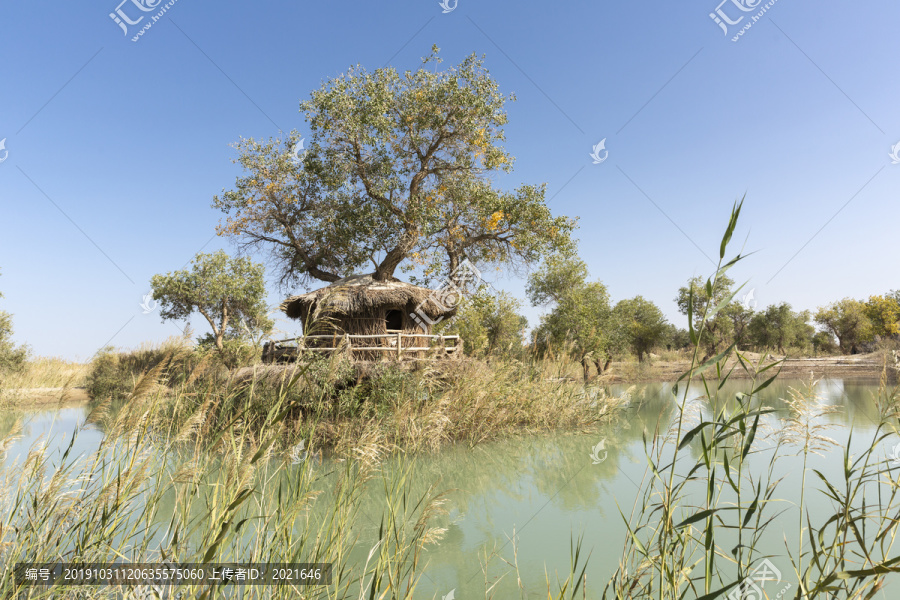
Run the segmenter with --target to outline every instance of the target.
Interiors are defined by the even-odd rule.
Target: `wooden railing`
[[[275,362],[297,356],[305,352],[331,352],[345,349],[351,352],[389,352],[400,358],[405,353],[428,351],[449,354],[461,353],[462,341],[459,335],[446,335],[412,334],[397,332],[383,334],[361,335],[312,335],[267,342],[263,347],[263,362]]]

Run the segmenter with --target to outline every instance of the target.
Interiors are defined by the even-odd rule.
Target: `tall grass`
[[[409,495],[408,466],[390,473],[379,473],[381,448],[364,442],[353,448],[353,456],[336,464],[333,472],[322,474],[311,460],[294,466],[271,450],[285,427],[288,388],[269,412],[257,436],[246,436],[239,415],[224,428],[201,437],[208,407],[202,406],[184,423],[163,428],[154,415],[166,399],[156,384],[164,369],[160,365],[140,380],[129,402],[113,415],[107,406],[98,405],[92,419],[104,423],[108,433],[96,451],[86,458],[71,455],[81,430],[75,431],[61,456],[53,457],[45,440],[35,445],[22,462],[4,471],[0,500],[0,598],[66,598],[65,590],[17,586],[13,578],[13,564],[20,561],[41,562],[330,562],[334,565],[332,585],[310,589],[246,587],[239,592],[243,598],[288,598],[413,597],[419,569],[418,557],[422,547],[440,538],[441,531],[428,525],[443,501],[432,491],[414,499]],[[381,531],[366,565],[351,564],[349,557],[360,531],[358,504],[369,480],[384,476],[388,499]],[[208,586],[180,586],[177,591],[188,598],[223,597],[222,589]],[[89,598],[115,597],[116,591],[88,587]],[[329,496],[326,504],[316,502],[321,494]],[[165,596],[165,589],[143,593]],[[214,443],[219,452],[205,451]],[[79,588],[70,588],[72,598]]]
[[[892,549],[900,519],[897,472],[878,456],[879,443],[898,432],[898,390],[890,388],[885,377],[877,400],[878,421],[869,444],[859,457],[849,455],[849,441],[843,455],[843,480],[835,482],[808,466],[807,457],[833,444],[819,422],[826,409],[818,403],[812,382],[805,391],[793,391],[789,404],[791,415],[784,423],[771,424],[773,410],[761,404],[759,394],[775,380],[780,363],[754,363],[732,346],[701,364],[699,353],[709,320],[733,299],[733,295],[701,315],[699,328],[694,330],[694,314],[688,313],[691,340],[696,345],[690,368],[674,386],[676,417],[672,427],[645,440],[648,469],[630,515],[621,514],[628,531],[618,569],[605,587],[603,597],[676,599],[685,598],[759,598],[767,582],[760,579],[760,562],[772,558],[762,552],[764,537],[777,533],[791,503],[777,495],[784,482],[775,472],[779,458],[791,452],[803,454],[802,471],[791,476],[800,478],[796,548],[785,548],[797,582],[789,596],[797,598],[870,598],[882,588],[887,574],[900,570],[900,555]],[[744,257],[739,255],[725,263],[725,253],[742,207],[736,204],[721,244],[718,269],[706,283],[707,291],[715,288],[717,279]],[[809,477],[815,479],[833,507],[831,514],[809,514],[806,485]],[[749,377],[748,391],[727,399],[720,392],[737,368]],[[690,398],[693,382],[699,381],[703,391],[701,398]],[[791,589],[789,582],[786,587],[764,591],[772,597]],[[750,464],[767,465],[762,470]]]
[[[237,595],[248,598],[415,598],[425,566],[421,552],[445,533],[433,523],[443,511],[444,498],[434,487],[414,495],[410,475],[416,465],[404,453],[436,449],[451,442],[472,445],[503,435],[589,427],[614,416],[615,402],[602,395],[588,397],[580,385],[552,380],[537,366],[515,362],[501,363],[462,362],[407,373],[386,364],[359,381],[351,364],[336,356],[284,369],[258,370],[243,376],[227,373],[183,345],[171,344],[162,349],[146,348],[125,355],[101,354],[88,380],[95,393],[88,420],[107,434],[89,457],[75,457],[80,429],[74,432],[60,455],[54,455],[45,439],[36,444],[22,462],[3,471],[0,494],[0,598],[66,598],[64,590],[17,586],[11,572],[16,562],[329,562],[335,564],[331,586],[305,589],[246,587]],[[381,479],[385,500],[375,539],[359,561],[361,534],[369,525],[359,512],[361,498]],[[224,597],[221,587],[178,587],[182,597]],[[311,458],[319,447],[329,450],[333,459],[324,464]],[[115,597],[115,592],[89,587],[89,598]],[[166,590],[134,589],[128,593],[165,597]],[[13,424],[4,439],[7,447],[22,429]],[[383,458],[393,452],[397,465],[383,471]],[[126,373],[126,386],[116,379]]]
[[[26,361],[22,370],[6,376],[3,380],[3,388],[8,389],[18,389],[79,387],[83,385],[90,367],[90,363],[80,363],[53,357],[41,357]]]
[[[232,425],[238,415],[242,435],[257,439],[271,409],[283,404],[289,418],[276,448],[283,449],[304,441],[310,448],[324,448],[344,457],[360,438],[382,445],[390,451],[434,451],[447,444],[462,443],[472,446],[498,437],[556,430],[587,430],[615,416],[618,401],[601,393],[588,398],[581,383],[558,377],[562,362],[498,360],[489,363],[471,360],[423,362],[414,371],[390,362],[361,365],[341,354],[313,357],[296,365],[257,367],[228,371],[186,346],[172,345],[129,353],[104,353],[96,360],[87,381],[94,407],[108,402],[113,410],[132,401],[141,386],[156,386],[161,397],[153,418],[166,427],[181,427],[192,421],[198,437],[209,441],[211,433]],[[138,367],[158,370],[159,377],[151,383],[141,383]]]

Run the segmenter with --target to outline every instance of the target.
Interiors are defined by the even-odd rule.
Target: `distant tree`
[[[768,306],[765,310],[757,313],[752,318],[748,327],[748,339],[749,343],[759,349],[769,348],[776,349],[784,355],[789,348],[808,349],[815,333],[814,327],[809,324],[810,316],[809,311],[794,312],[789,303],[784,302]]]
[[[26,346],[16,345],[12,340],[13,331],[12,320],[12,315],[5,311],[0,310],[0,375],[21,370],[23,368],[28,357],[28,349]],[[0,292],[0,300],[4,297]]]
[[[537,262],[544,254],[572,245],[569,235],[575,226],[574,219],[553,216],[545,202],[545,185],[524,184],[511,193],[494,186],[495,176],[511,172],[514,159],[502,146],[507,118],[504,97],[481,60],[472,54],[452,69],[438,70],[430,65],[440,63],[436,46],[419,70],[399,74],[392,66],[370,72],[359,66],[325,83],[300,105],[310,129],[301,158],[296,132],[284,140],[258,141],[246,138],[236,145],[245,175],[238,178],[235,187],[214,199],[213,205],[227,215],[217,232],[234,238],[243,247],[267,250],[282,284],[307,283],[312,279],[329,282],[371,268],[376,280],[390,280],[398,268],[424,273],[424,279],[452,271],[467,258],[477,265],[512,266]]]
[[[824,353],[829,354],[834,353],[837,348],[833,334],[829,331],[817,331],[813,337],[811,343],[815,354]]]
[[[528,278],[527,295],[534,306],[551,306],[550,312],[542,317],[540,325],[533,332],[534,342],[540,349],[550,346],[560,349],[571,348],[582,365],[585,379],[589,376],[588,366],[592,361],[596,366],[598,373],[602,373],[616,345],[615,331],[607,288],[600,282],[587,282],[588,271],[585,263],[574,254],[556,254],[546,258],[541,267]]]
[[[675,350],[681,350],[687,348],[691,345],[689,334],[686,329],[680,328],[673,324],[667,324],[666,327],[665,343],[668,349]]]
[[[692,310],[695,330],[699,330],[704,314],[707,310],[711,311],[733,294],[734,281],[726,275],[720,275],[710,296],[702,277],[694,277],[689,280],[687,286],[679,288],[675,301],[682,315],[688,315],[689,299],[693,288],[693,303]],[[731,313],[742,310],[741,306],[732,302],[724,307],[707,321],[706,332],[703,337],[707,356],[713,355],[717,350],[732,343],[734,334],[734,319]]]
[[[506,292],[493,293],[485,286],[472,295],[463,300],[455,317],[438,325],[435,332],[441,334],[456,334],[461,336],[466,354],[473,356],[506,355],[516,356],[522,354],[528,320],[518,312],[521,308],[521,302]]]
[[[199,254],[193,259],[191,268],[161,275],[154,275],[151,279],[153,298],[160,302],[162,320],[186,320],[195,312],[203,316],[212,328],[212,342],[220,352],[224,352],[224,341],[230,332],[239,332],[245,327],[251,331],[269,332],[274,324],[268,317],[265,299],[264,269],[262,264],[254,263],[248,257],[231,258],[222,250],[209,254]]]
[[[634,298],[623,300],[617,303],[613,311],[613,318],[622,335],[624,343],[637,357],[639,362],[643,362],[644,355],[648,353],[663,341],[667,332],[667,324],[661,310],[653,303],[640,296]]]
[[[839,347],[844,354],[853,352],[859,343],[871,339],[872,335],[872,324],[866,313],[866,304],[850,298],[846,298],[823,307],[820,307],[815,316],[815,321],[824,327],[837,338]]]
[[[731,339],[736,343],[738,348],[741,348],[749,342],[749,326],[755,313],[753,309],[745,307],[742,303],[732,302],[722,310],[723,317],[730,320]]]
[[[876,295],[870,297],[866,304],[865,312],[872,324],[872,331],[873,335],[885,336],[891,336],[900,333],[900,300],[893,295],[889,294],[885,296]]]

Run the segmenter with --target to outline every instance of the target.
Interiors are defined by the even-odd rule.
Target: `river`
[[[647,384],[639,386],[613,386],[608,393],[629,395],[629,404],[621,418],[591,434],[554,434],[520,437],[487,443],[474,448],[458,446],[416,458],[413,489],[420,492],[430,484],[447,491],[447,513],[436,522],[447,530],[439,543],[426,547],[417,598],[484,598],[486,588],[495,584],[494,598],[547,598],[547,583],[568,577],[571,539],[584,535],[584,553],[590,553],[587,569],[587,597],[598,597],[621,557],[626,531],[620,512],[629,515],[647,471],[643,437],[652,438],[655,430],[668,428],[676,411],[670,384]],[[814,390],[833,411],[814,420],[836,444],[809,458],[809,467],[820,470],[831,482],[840,480],[844,453],[852,429],[851,455],[868,448],[878,415],[873,397],[878,393],[878,381],[820,380]],[[785,552],[784,537],[792,550],[797,548],[800,484],[801,456],[782,448],[783,458],[776,463],[775,475],[784,477],[776,495],[784,500],[778,520],[763,544],[784,581],[796,580]],[[85,408],[71,407],[27,413],[22,439],[10,446],[6,462],[20,459],[40,437],[52,446],[68,443],[68,433],[85,419]],[[353,560],[364,561],[369,547],[376,537],[383,506],[383,491],[376,480],[363,501],[360,544]],[[767,434],[774,437],[790,411],[784,401],[790,388],[801,389],[805,382],[784,379],[763,391],[763,401],[777,411],[764,419]],[[831,504],[819,491],[824,485],[813,476],[806,481],[808,507],[811,514],[824,514]],[[900,439],[887,439],[874,452],[879,459],[900,464]],[[102,432],[88,428],[78,438],[73,454],[89,452],[102,440]],[[771,461],[771,453],[761,452],[750,459],[751,470],[765,471]],[[877,597],[891,598],[900,595],[900,581],[893,581]],[[723,387],[725,395],[747,390],[748,382],[736,382]],[[9,428],[15,415],[0,412],[0,435]],[[330,462],[327,458],[320,467],[327,485]],[[702,389],[694,386],[688,397],[700,396]],[[511,564],[517,564],[523,593]],[[389,471],[393,462],[388,459],[382,470]]]

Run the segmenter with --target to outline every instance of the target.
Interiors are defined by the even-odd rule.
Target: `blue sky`
[[[130,39],[149,18],[123,32],[110,17],[119,0],[79,3],[2,3],[0,22],[5,58],[0,64],[0,136],[9,154],[0,153],[0,307],[14,314],[17,341],[29,343],[37,354],[85,360],[106,343],[129,348],[179,332],[139,306],[151,275],[181,268],[200,250],[233,249],[227,240],[212,237],[219,215],[209,202],[239,174],[230,144],[242,137],[266,138],[293,129],[306,133],[297,102],[352,64],[413,70],[436,43],[447,66],[476,51],[504,90],[518,97],[508,108],[507,147],[517,159],[515,173],[498,180],[501,186],[546,182],[553,211],[580,218],[580,251],[593,276],[606,284],[614,301],[640,294],[656,302],[673,322],[683,324],[672,299],[690,275],[709,273],[726,220],[733,200],[748,194],[736,240],[757,252],[735,271],[736,279],[747,280],[761,306],[787,300],[797,309],[809,309],[846,296],[863,298],[900,287],[896,245],[900,169],[888,155],[900,139],[896,36],[900,5],[883,0],[860,4],[777,1],[734,43],[730,38],[766,4],[728,0],[718,8],[732,21],[745,17],[726,34],[710,18],[718,0],[691,0],[678,6],[661,2],[565,2],[545,4],[461,1],[446,15],[437,2],[254,2],[179,0],[135,43]],[[523,277],[488,273],[495,286],[524,298]],[[609,157],[593,165],[590,147],[605,138]],[[120,9],[133,20],[143,13],[129,0]],[[541,312],[526,305],[525,313],[533,325]],[[278,302],[283,294],[271,285],[270,301]],[[287,334],[297,328],[281,321]]]

